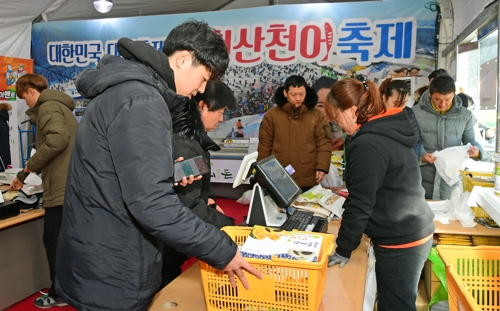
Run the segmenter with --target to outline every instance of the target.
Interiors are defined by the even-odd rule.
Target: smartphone
[[[203,157],[198,155],[197,157],[186,159],[180,162],[176,162],[174,165],[175,170],[174,175],[174,182],[179,183],[184,176],[189,177],[191,174],[195,177],[209,173],[210,171]]]

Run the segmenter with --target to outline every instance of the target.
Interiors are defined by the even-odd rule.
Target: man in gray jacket
[[[204,22],[188,21],[174,28],[166,39],[162,52],[143,42],[123,38],[118,41],[118,50],[123,58],[106,55],[95,69],[89,69],[78,75],[76,86],[81,95],[91,99],[78,129],[71,159],[66,191],[65,206],[57,256],[56,289],[64,301],[80,310],[146,310],[159,288],[160,283],[163,242],[180,251],[193,256],[227,272],[231,284],[235,287],[235,274],[244,287],[249,287],[242,269],[261,278],[260,273],[243,259],[235,244],[227,234],[206,223],[182,205],[173,188],[174,162],[172,158],[172,127],[171,112],[186,104],[189,97],[203,91],[208,80],[218,78],[225,72],[229,60],[224,40]]]
[[[484,152],[482,146],[475,140],[474,127],[476,120],[473,114],[466,108],[462,106],[461,99],[455,95],[455,83],[452,77],[444,74],[433,78],[428,91],[423,93],[418,105],[416,105],[412,108],[415,114],[422,136],[422,149],[420,153],[422,180],[422,184],[425,190],[425,195],[426,199],[442,200],[449,199],[452,191],[458,184],[450,186],[443,180],[437,172],[434,163],[436,159],[431,153],[442,150],[446,148],[464,145],[469,143],[473,146],[468,151],[470,157],[477,160],[482,159]]]

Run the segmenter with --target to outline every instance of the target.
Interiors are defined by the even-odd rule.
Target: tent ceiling
[[[356,0],[113,0],[114,5],[112,11],[106,14],[98,13],[93,7],[93,0],[0,0],[0,27],[7,25],[14,25],[28,22],[47,20],[45,21],[79,20],[108,18],[127,17],[201,12],[205,12],[223,9],[230,9],[254,7],[271,5],[313,3],[344,2],[353,2]],[[366,1],[383,1],[381,0],[363,0]]]

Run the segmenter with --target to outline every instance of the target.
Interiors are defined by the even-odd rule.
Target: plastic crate
[[[482,207],[476,206],[471,206],[472,209],[476,218],[489,218],[490,216],[486,213]]]
[[[486,172],[463,171],[462,171],[460,171],[462,177],[463,187],[463,191],[465,192],[467,191],[472,192],[473,187],[475,186],[490,187],[494,187],[493,172],[490,173]]]
[[[466,171],[460,171],[462,176],[463,188],[464,193],[466,191],[472,192],[473,187],[475,186],[490,187],[494,187],[493,173],[482,172]],[[484,210],[481,206],[471,206],[472,209],[476,218],[484,218],[489,219],[490,217]]]
[[[216,269],[201,261],[200,266],[201,276],[207,310],[247,311],[317,311],[322,301],[326,279],[328,256],[332,253],[334,245],[334,236],[330,234],[314,233],[323,236],[322,246],[317,262],[306,262],[276,258],[270,260],[247,258],[245,259],[262,273],[264,279],[260,280],[246,272],[244,272],[250,286],[250,290],[245,290],[236,278],[237,288],[232,288],[227,275],[223,271]],[[221,228],[241,247],[253,228],[243,227],[225,227]]]
[[[476,311],[483,310],[496,311],[500,310],[500,247],[496,246],[482,246],[470,247],[460,246],[438,245],[436,248],[446,267],[446,278],[448,285],[448,294],[450,311]]]

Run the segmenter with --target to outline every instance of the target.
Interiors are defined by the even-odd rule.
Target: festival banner
[[[33,73],[33,60],[17,58],[6,56],[0,56],[0,102],[7,102],[12,106],[12,110],[9,113],[9,136],[12,167],[17,168],[22,167],[20,151],[20,136],[19,127],[24,129],[28,126],[20,123],[28,119],[25,112],[28,108],[24,100],[17,98],[15,89],[15,85],[18,78],[27,73]],[[24,150],[27,150],[27,136],[25,136],[23,142]]]
[[[377,1],[361,3],[336,3],[281,5],[245,9],[200,13],[63,22],[48,22],[33,24],[33,54],[35,62],[35,71],[47,77],[50,87],[67,93],[76,98],[80,97],[74,85],[77,74],[87,68],[94,68],[105,53],[119,55],[116,46],[118,39],[124,37],[144,41],[161,51],[165,39],[171,29],[189,19],[203,20],[216,29],[226,42],[230,56],[230,65],[223,80],[233,90],[238,102],[237,109],[226,112],[225,119],[216,130],[211,133],[211,137],[256,137],[263,114],[274,105],[274,90],[283,84],[287,77],[294,74],[302,75],[311,85],[321,76],[327,76],[337,79],[360,76],[377,82],[389,76],[404,75],[413,67],[419,69],[419,76],[425,77],[435,69],[436,60],[435,39],[435,29],[436,13],[429,8],[427,0],[407,1]]]

